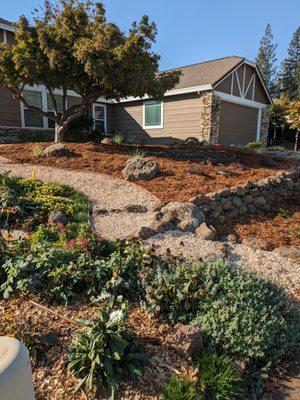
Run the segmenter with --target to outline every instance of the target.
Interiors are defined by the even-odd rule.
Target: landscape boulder
[[[59,157],[67,155],[71,152],[70,151],[66,145],[61,143],[57,143],[55,144],[50,146],[44,149],[42,154],[47,157]]]
[[[214,227],[210,225],[207,225],[204,221],[196,230],[196,236],[199,238],[206,240],[214,240],[217,233]]]
[[[154,214],[154,219],[150,227],[152,229],[160,233],[171,230],[178,230],[191,232],[195,232],[199,225],[205,221],[205,217],[202,211],[198,207],[191,203],[187,202],[172,202],[163,207],[162,207],[160,211]]]
[[[179,323],[172,328],[170,330],[165,339],[166,343],[174,347],[179,354],[185,357],[197,358],[203,350],[203,340],[200,331],[197,327],[193,327]]]
[[[159,168],[158,163],[144,159],[132,159],[128,161],[126,167],[122,170],[122,174],[125,180],[133,182],[141,180],[151,180],[157,175]]]

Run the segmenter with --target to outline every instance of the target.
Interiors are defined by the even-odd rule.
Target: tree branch
[[[37,113],[56,122],[60,121],[59,120],[59,118],[52,113],[44,111],[38,107],[30,105],[23,96],[19,90],[11,88],[7,88],[13,93],[14,97],[17,97],[25,106],[29,111],[32,111]]]

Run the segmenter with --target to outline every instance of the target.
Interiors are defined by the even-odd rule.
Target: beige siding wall
[[[21,121],[20,102],[12,98],[12,94],[5,88],[0,88],[0,126],[21,127]]]
[[[227,145],[235,144],[239,144],[244,145],[252,141],[256,141],[257,124],[258,114],[258,110],[254,108],[244,106],[223,101],[221,103],[220,130],[219,139],[220,143]]]
[[[147,141],[148,140],[154,139],[158,142],[165,142],[177,140],[183,140],[191,136],[196,137],[200,137],[200,118],[202,103],[198,94],[185,94],[187,95],[170,96],[165,98],[163,108],[163,117],[164,121],[163,128],[155,129],[143,129],[143,101],[136,101],[114,105],[112,114],[113,118],[113,129],[125,133],[134,139]]]

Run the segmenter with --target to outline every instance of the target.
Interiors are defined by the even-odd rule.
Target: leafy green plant
[[[278,213],[278,215],[285,219],[289,218],[291,216],[291,212],[290,211],[283,208],[279,208]]]
[[[148,273],[143,275],[141,283],[145,294],[145,298],[141,305],[151,314],[162,314],[168,318],[171,322],[188,322],[196,316],[198,309],[204,293],[202,290],[203,280],[203,266],[200,264],[191,265],[180,261],[176,262],[174,260],[168,259],[166,262],[162,261],[154,268],[149,269]]]
[[[134,149],[130,154],[131,158],[137,159],[141,159],[146,157],[147,153],[146,150],[145,150],[141,148],[138,147]]]
[[[298,229],[297,231],[296,229],[295,235],[299,240],[300,238],[300,229]]]
[[[273,146],[269,146],[267,149],[267,150],[272,151],[285,151],[285,148],[282,146],[277,145],[277,146],[275,145]]]
[[[136,337],[129,331],[125,321],[126,314],[124,306],[117,309],[108,307],[101,310],[97,319],[85,321],[81,320],[77,321],[84,327],[84,330],[79,332],[76,340],[73,345],[68,351],[68,356],[67,365],[70,370],[79,380],[79,384],[76,391],[83,387],[87,392],[91,391],[94,386],[99,392],[101,385],[105,385],[109,391],[112,399],[118,386],[120,381],[126,380],[128,377],[134,380],[136,377],[141,376],[141,366],[148,360],[148,356],[142,352],[142,348]]]
[[[255,359],[259,359],[266,363],[275,363],[283,357],[293,353],[299,347],[300,329],[299,314],[292,308],[286,295],[279,287],[258,277],[244,270],[235,267],[223,261],[216,260],[205,262],[204,290],[206,294],[199,305],[197,318],[191,323],[200,329],[205,338],[214,345],[222,347],[227,353]]]
[[[117,145],[122,145],[122,144],[126,143],[126,138],[123,134],[119,133],[115,133],[112,137],[112,142]]]
[[[35,143],[32,147],[32,155],[34,158],[38,158],[38,157],[42,156],[43,152],[43,148],[40,143]]]
[[[246,148],[251,149],[255,149],[263,147],[264,144],[262,142],[258,141],[252,141],[254,142],[249,142],[246,146]]]
[[[199,360],[199,371],[196,384],[202,396],[203,400],[216,400],[220,399],[225,400],[241,399],[241,392],[242,380],[234,363],[228,356],[220,355],[216,353],[208,353],[203,355]]]
[[[162,399],[165,400],[203,400],[203,397],[200,392],[196,388],[196,384],[187,378],[185,377],[180,377],[176,375],[172,375],[168,382],[163,386],[162,391]]]
[[[36,201],[41,203],[41,210],[47,213],[47,214],[53,210],[57,210],[61,211],[67,215],[72,215],[74,212],[75,208],[74,201],[71,199],[64,197],[59,196],[43,195],[42,195],[34,197]]]

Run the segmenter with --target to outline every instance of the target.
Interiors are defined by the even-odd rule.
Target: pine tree
[[[276,52],[277,44],[273,44],[273,35],[271,29],[271,25],[267,24],[264,34],[260,42],[260,46],[256,60],[257,65],[272,96],[276,94],[276,63],[277,59],[276,56]]]
[[[280,76],[281,84],[281,91],[285,93],[291,99],[295,99],[300,98],[300,26],[294,33],[293,37],[289,45],[287,58],[283,62],[281,66],[281,72]]]

